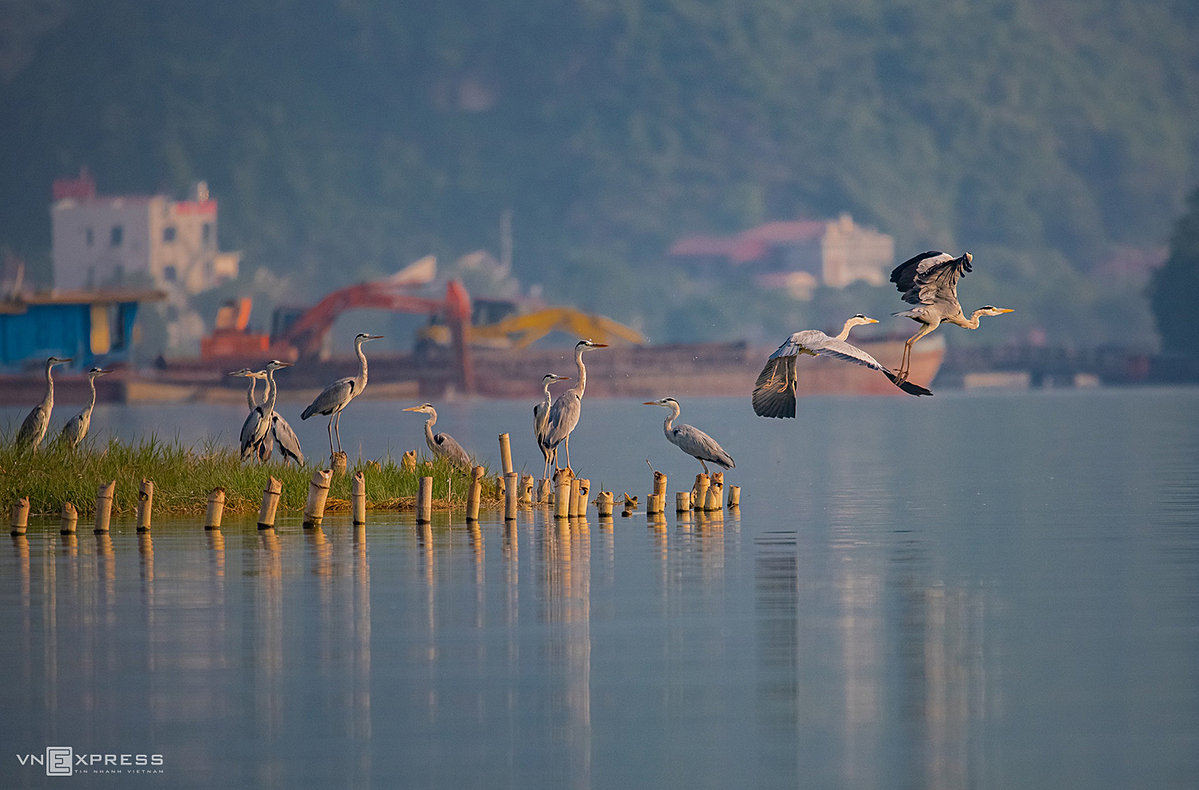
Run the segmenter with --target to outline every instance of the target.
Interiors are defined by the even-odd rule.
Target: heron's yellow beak
[[[868,318],[867,321],[869,323],[879,323],[879,320],[877,319]]]
[[[1009,313],[1014,312],[1014,309],[1007,308],[1003,308],[999,310],[1002,313]]]
[[[401,410],[405,411],[417,411],[422,407],[407,407]]]
[[[643,405],[662,405],[660,404],[662,403],[654,401],[656,402],[644,402]]]
[[[593,343],[592,342],[591,347],[596,348],[602,348],[609,347],[609,344],[599,343]]]

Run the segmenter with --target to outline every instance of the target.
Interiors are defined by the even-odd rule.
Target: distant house
[[[887,272],[894,262],[894,239],[874,229],[855,225],[849,214],[842,214],[837,220],[801,220],[770,222],[731,236],[692,236],[680,238],[668,251],[668,255],[689,269],[695,278],[720,282],[732,278],[750,278],[761,287],[787,290],[797,298],[809,298],[816,285],[842,288],[857,280],[880,286],[886,282]]]
[[[240,253],[220,252],[217,242],[217,201],[209,196],[205,182],[196,182],[189,200],[176,200],[165,195],[100,196],[91,175],[84,168],[78,177],[53,181],[52,226],[52,254],[56,290],[88,291],[137,283],[136,275],[144,275],[140,284],[162,289],[168,296],[167,316],[170,345],[177,348],[197,343],[205,324],[190,308],[190,297],[238,276]]]
[[[73,369],[83,371],[94,365],[106,366],[128,360],[134,334],[134,324],[140,302],[161,300],[165,294],[155,291],[121,289],[117,290],[58,292],[33,294],[12,293],[0,297],[0,372],[16,372],[39,368],[50,355],[73,358]]]

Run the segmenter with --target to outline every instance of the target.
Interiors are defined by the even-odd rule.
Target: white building
[[[209,196],[206,184],[198,181],[189,200],[177,201],[165,195],[137,196],[97,196],[93,178],[84,168],[78,178],[56,180],[53,185],[52,224],[52,251],[55,285],[58,290],[89,290],[125,284],[135,275],[146,274],[151,285],[169,294],[163,313],[168,325],[169,346],[176,350],[187,350],[204,333],[204,322],[190,307],[190,296],[238,276],[240,254],[219,252],[217,241],[217,201]]]

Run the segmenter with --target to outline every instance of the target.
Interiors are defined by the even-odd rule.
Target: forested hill
[[[61,0],[9,1],[0,35],[0,243],[36,262],[47,259],[49,181],[88,165],[104,193],[183,192],[191,180],[206,179],[221,203],[221,245],[245,251],[245,268],[268,267],[308,293],[389,270],[431,251],[447,258],[481,247],[497,249],[500,213],[512,209],[517,275],[563,297],[626,314],[640,309],[627,293],[658,268],[665,246],[680,233],[734,231],[768,219],[834,216],[843,211],[896,237],[899,256],[933,247],[990,254],[995,267],[974,279],[982,293],[996,293],[1003,278],[1021,281],[1021,291],[1046,287],[1059,310],[1066,288],[1119,247],[1161,246],[1199,176],[1199,6],[1189,0],[629,0],[374,2],[367,0]],[[1095,311],[1107,295],[1080,294],[1080,310]]]

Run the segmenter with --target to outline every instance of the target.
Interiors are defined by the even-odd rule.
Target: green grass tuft
[[[163,441],[153,434],[134,443],[113,439],[104,444],[86,441],[74,450],[58,442],[48,442],[35,451],[15,448],[9,437],[0,438],[0,501],[6,517],[10,506],[21,497],[28,496],[33,514],[57,514],[66,500],[75,505],[82,517],[93,514],[98,486],[116,480],[113,515],[128,515],[136,511],[138,485],[143,477],[155,482],[153,512],[168,514],[203,514],[211,490],[222,486],[226,491],[226,513],[250,513],[258,510],[268,478],[272,475],[283,483],[280,511],[303,511],[314,466],[288,467],[276,462],[260,465],[241,461],[233,449],[210,442],[190,447],[177,440]],[[419,477],[432,475],[435,508],[464,507],[469,479],[442,460],[434,461],[431,473],[420,458],[416,471],[404,471],[394,459],[387,457],[376,460],[360,459],[351,462],[348,474],[333,479],[326,510],[349,509],[351,478],[358,469],[365,472],[368,508],[405,509],[414,507]],[[483,477],[483,500],[495,500],[494,474]]]

